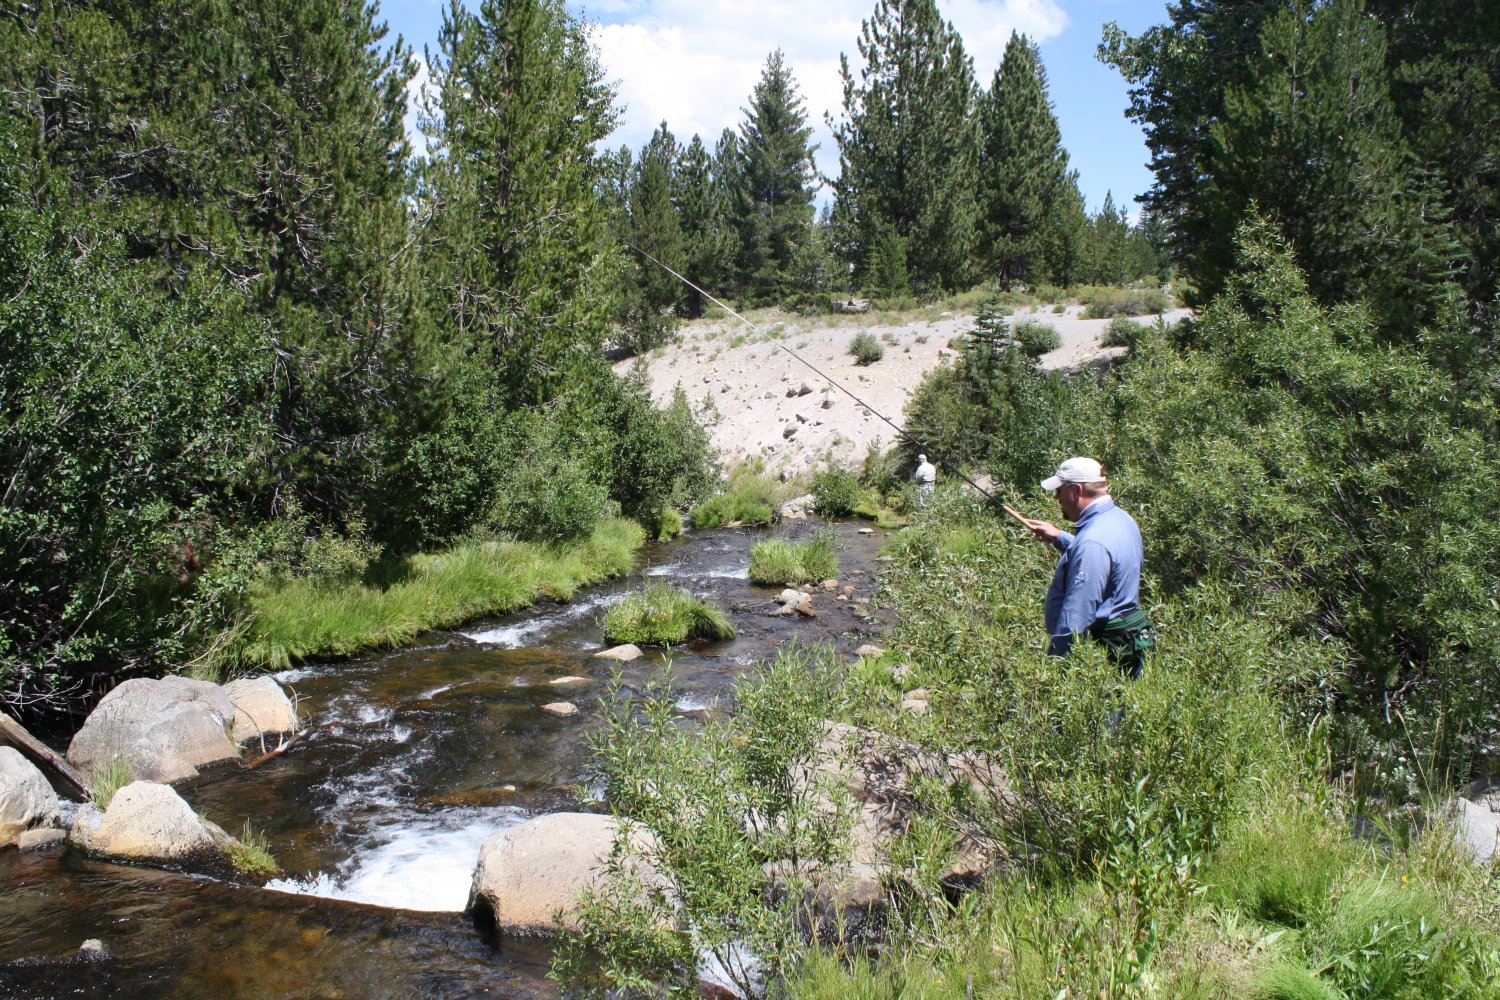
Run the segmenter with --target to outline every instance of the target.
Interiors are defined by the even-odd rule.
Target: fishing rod
[[[725,303],[649,253],[628,243],[623,244],[638,253],[739,320],[772,345],[788,354],[830,385],[842,392],[867,412],[877,417],[899,436],[912,444],[920,453],[939,454],[844,386],[792,349],[773,337]],[[959,478],[1020,522],[1026,525],[1026,519],[955,467],[951,466]]]

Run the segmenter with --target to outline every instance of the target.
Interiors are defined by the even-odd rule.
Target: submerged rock
[[[553,702],[541,706],[541,710],[547,713],[555,716],[566,717],[578,714],[579,710],[576,705],[570,702]]]
[[[558,929],[553,915],[559,916],[564,929],[576,929],[577,898],[582,891],[603,885],[604,868],[620,826],[609,816],[579,813],[556,813],[537,817],[493,835],[482,845],[473,878],[467,911],[502,934],[547,935]],[[641,828],[631,829],[630,848],[637,857],[654,847],[654,838]],[[645,861],[635,861],[636,873],[647,886],[662,887],[665,881]]]
[[[633,661],[643,655],[639,647],[634,644],[623,644],[594,654],[595,658],[609,659],[624,662]]]
[[[18,751],[9,746],[0,746],[0,846],[18,840],[34,829],[56,826],[58,820],[58,800],[49,783],[39,770]]]

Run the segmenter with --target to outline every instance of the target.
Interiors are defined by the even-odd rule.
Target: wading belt
[[[1097,623],[1089,628],[1090,637],[1106,646],[1120,666],[1123,673],[1133,679],[1139,676],[1144,663],[1145,655],[1155,644],[1156,634],[1149,617],[1138,608],[1123,615],[1112,618],[1102,624]]]

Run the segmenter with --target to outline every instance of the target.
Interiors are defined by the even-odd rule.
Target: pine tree
[[[1024,36],[1013,32],[982,107],[983,140],[981,166],[989,270],[1007,287],[1016,281],[1061,280],[1060,271],[1070,271],[1078,253],[1079,224],[1075,182],[1070,177],[1058,125],[1047,95],[1046,77],[1036,46]]]
[[[604,169],[593,149],[614,129],[614,93],[606,83],[584,31],[559,0],[485,0],[473,14],[454,3],[445,14],[438,51],[430,60],[438,98],[428,114],[432,159],[427,175],[425,212],[433,289],[457,338],[486,356],[496,403],[506,408],[548,400],[586,368],[596,367],[614,309],[614,272],[620,251],[609,230],[610,209],[603,195]]]
[[[1237,227],[1251,205],[1281,225],[1316,295],[1328,302],[1372,295],[1390,305],[1397,274],[1411,266],[1424,241],[1423,224],[1407,192],[1415,185],[1387,84],[1384,31],[1378,21],[1363,12],[1360,0],[1335,0],[1315,9],[1288,8],[1266,22],[1260,34],[1260,53],[1250,61],[1248,78],[1227,88],[1222,118],[1209,129],[1217,147],[1208,164],[1214,181],[1203,188],[1205,226],[1216,226],[1218,243],[1232,245]],[[1218,288],[1225,277],[1216,257],[1200,262],[1197,273],[1209,288]],[[1406,304],[1400,306],[1403,323],[1415,318]]]
[[[863,24],[857,48],[865,63],[856,80],[846,56],[841,58],[844,121],[833,128],[840,149],[841,173],[836,185],[835,237],[856,272],[867,275],[888,226],[902,239],[913,282],[927,288],[964,288],[976,274],[974,258],[978,243],[978,134],[973,115],[976,98],[972,64],[955,29],[940,18],[934,0],[877,0],[875,11]]]
[[[681,296],[681,283],[667,268],[680,272],[684,265],[683,239],[672,197],[672,179],[678,155],[677,143],[664,121],[642,150],[633,172],[628,201],[628,241],[631,247],[632,266],[626,272],[632,274],[622,344],[636,354],[666,342],[671,337],[675,322],[674,306]]]
[[[715,159],[709,154],[700,137],[695,134],[680,158],[673,186],[683,240],[684,275],[695,285],[717,296],[726,290],[740,242],[730,219],[729,204],[730,195]],[[693,288],[683,289],[680,310],[690,318],[702,317],[706,303],[702,295]]]
[[[791,269],[800,241],[805,239],[814,216],[815,174],[812,157],[816,147],[807,145],[812,133],[791,71],[786,67],[780,49],[770,54],[740,126],[740,182],[737,189],[741,242],[739,263],[747,301],[754,306],[779,301],[792,288]]]

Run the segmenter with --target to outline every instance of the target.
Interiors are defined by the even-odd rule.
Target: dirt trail
[[[726,461],[760,454],[772,471],[798,472],[820,465],[831,457],[845,463],[860,461],[873,440],[889,447],[896,435],[886,424],[731,316],[683,324],[679,342],[654,352],[645,360],[654,398],[665,402],[680,383]],[[947,343],[972,327],[974,315],[944,313],[894,324],[873,316],[802,317],[758,312],[752,319],[881,414],[902,426],[905,405],[927,371],[952,361],[956,354]],[[1099,340],[1110,321],[1082,319],[1082,306],[1072,305],[1059,314],[1050,306],[1017,309],[1016,317],[1032,316],[1056,327],[1063,345],[1041,359],[1046,368],[1061,368],[1124,350],[1101,347]],[[885,357],[869,366],[858,366],[848,349],[851,338],[862,330],[881,340]],[[1166,313],[1168,323],[1189,314],[1185,309]],[[787,395],[805,385],[812,391],[804,395]],[[622,373],[634,362],[621,362]]]

